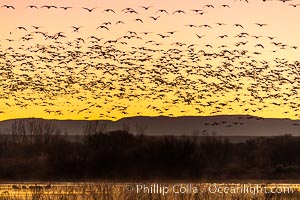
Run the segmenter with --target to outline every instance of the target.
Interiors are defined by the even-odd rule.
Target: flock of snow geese
[[[69,118],[73,116],[83,119],[118,119],[122,117],[144,115],[164,115],[169,116],[235,114],[250,114],[259,116],[279,109],[283,117],[300,118],[300,102],[299,98],[300,82],[299,72],[300,62],[280,57],[281,53],[299,53],[297,44],[287,44],[275,35],[259,35],[250,33],[245,24],[237,23],[230,24],[219,21],[199,24],[199,17],[187,24],[177,24],[181,21],[170,21],[170,24],[175,23],[182,29],[163,31],[158,28],[150,30],[140,31],[134,28],[140,23],[147,27],[153,27],[153,23],[158,23],[166,16],[202,16],[209,15],[211,9],[231,9],[232,5],[227,4],[217,5],[204,5],[197,9],[183,10],[179,9],[175,10],[161,9],[157,6],[143,6],[129,7],[119,10],[112,8],[60,6],[54,5],[29,5],[23,8],[8,4],[3,4],[0,11],[6,9],[10,12],[18,12],[18,9],[43,9],[45,13],[55,9],[68,13],[75,9],[79,9],[87,15],[95,13],[121,16],[118,20],[105,21],[99,24],[91,35],[81,34],[87,26],[81,25],[66,25],[65,30],[58,30],[54,34],[47,30],[47,25],[18,26],[8,32],[5,37],[0,38],[0,118],[11,112],[22,111],[28,115],[33,114],[36,107],[45,118]],[[106,36],[123,26],[127,26],[128,30],[114,38]],[[253,22],[257,30],[265,29],[272,24]],[[294,4],[287,0],[278,0],[295,10],[300,4]],[[229,28],[234,32],[221,32]],[[178,36],[186,31],[185,37]],[[240,3],[251,4],[247,0]],[[271,57],[264,57],[266,53]],[[184,38],[189,38],[187,43]],[[214,38],[212,42],[209,38]]]

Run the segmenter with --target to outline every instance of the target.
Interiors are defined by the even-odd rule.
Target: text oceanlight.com
[[[275,193],[273,194],[294,193],[294,188],[287,186],[270,185],[256,184],[219,184],[215,183],[211,184],[172,184],[174,185],[166,184],[167,185],[162,184],[158,184],[141,184],[131,185],[127,187],[128,192],[133,192],[139,194],[160,194],[165,195],[170,193],[179,194],[205,193],[212,194],[250,194],[254,195],[259,194],[270,194]]]

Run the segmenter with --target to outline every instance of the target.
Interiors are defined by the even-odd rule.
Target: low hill
[[[189,135],[196,131],[198,133],[215,133],[224,136],[273,136],[286,134],[290,134],[296,136],[300,136],[300,120],[281,119],[269,118],[261,118],[253,116],[243,115],[224,115],[220,116],[195,116],[173,117],[166,117],[162,116],[156,117],[147,117],[143,116],[126,118],[121,119],[117,121],[99,120],[98,124],[106,131],[121,129],[127,129],[134,133],[144,131],[144,134],[149,135]],[[77,120],[46,120],[58,126],[62,131],[66,130],[69,135],[79,135],[83,134],[84,127],[91,121]],[[7,133],[7,129],[9,129],[13,123],[23,119],[13,119],[13,120],[0,121],[0,128],[3,134]]]

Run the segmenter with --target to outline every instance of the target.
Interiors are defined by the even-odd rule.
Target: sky
[[[0,7],[0,120],[30,117],[52,119],[107,119],[114,120],[131,116],[203,116],[247,114],[264,117],[299,119],[299,92],[300,30],[296,20],[300,18],[299,1],[260,1],[256,0],[204,1],[187,0],[119,1],[76,0],[72,1],[45,0],[41,1],[26,0],[20,1],[2,0]],[[47,5],[57,7],[46,9]],[[38,8],[29,8],[30,4]],[[60,7],[71,7],[66,10]]]

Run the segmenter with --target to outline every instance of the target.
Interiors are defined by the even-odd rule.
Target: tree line
[[[67,134],[62,131],[49,121],[34,119],[25,119],[14,122],[9,130],[5,130],[6,134],[0,134],[0,176],[2,180],[107,180],[189,180],[212,179],[294,179],[300,177],[300,158],[298,154],[300,150],[300,138],[289,135],[285,135],[274,137],[260,137],[240,143],[232,143],[224,137],[208,134],[196,134],[184,137],[168,136],[159,136],[155,137],[144,135],[145,127],[139,126],[140,134],[133,134],[125,125],[122,130],[106,131],[104,125],[96,121],[88,123],[83,134],[82,140],[72,141]]]

